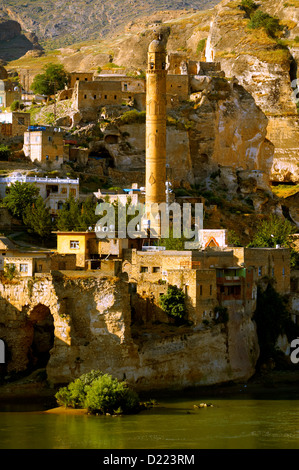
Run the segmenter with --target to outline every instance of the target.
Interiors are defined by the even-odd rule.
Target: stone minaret
[[[152,204],[166,202],[166,115],[166,59],[165,36],[159,34],[150,44],[148,50],[148,64],[146,90],[146,191],[146,210],[147,218],[151,220],[151,228],[157,231],[158,235],[160,231],[158,221],[152,221],[150,215],[150,208]]]

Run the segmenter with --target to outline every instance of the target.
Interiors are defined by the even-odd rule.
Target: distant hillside
[[[74,1],[50,0],[46,2],[39,0],[24,2],[24,0],[5,0],[0,7],[0,18],[5,16],[20,23],[23,30],[31,31],[36,34],[41,45],[49,49],[53,49],[92,39],[104,38],[121,30],[130,22],[142,17],[152,14],[157,11],[164,10],[176,11],[199,10],[210,8],[217,4],[219,0],[96,0],[78,0]]]

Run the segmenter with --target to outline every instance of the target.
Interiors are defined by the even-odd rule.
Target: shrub
[[[55,395],[58,404],[62,406],[74,408],[86,408],[91,413],[106,414],[104,413],[117,414],[128,414],[138,412],[140,408],[139,398],[136,392],[130,389],[126,382],[121,382],[114,378],[108,374],[104,374],[99,371],[91,371],[72,382],[66,387],[61,388]]]
[[[199,41],[197,45],[197,51],[196,49],[197,54],[198,54],[204,51],[206,43],[207,38],[206,38],[199,40]]]
[[[7,161],[9,158],[11,154],[11,151],[9,147],[4,145],[0,145],[0,160],[3,161]]]
[[[13,264],[5,264],[4,267],[4,277],[9,280],[11,281],[12,280],[16,277],[17,273],[17,269],[15,264],[11,263]]]
[[[247,26],[252,29],[264,28],[267,34],[271,37],[275,37],[277,33],[283,29],[283,27],[280,23],[278,18],[275,18],[266,13],[265,13],[260,10],[259,10],[253,14],[250,21]]]
[[[15,111],[19,109],[20,107],[20,102],[18,100],[14,100],[16,101],[13,101],[10,107],[11,111]]]
[[[226,307],[225,307],[218,306],[214,308],[215,320],[213,321],[217,324],[222,323],[227,323],[229,318],[228,315],[228,311]]]
[[[240,5],[240,9],[244,11],[249,18],[258,7],[258,5],[252,0],[242,0]]]
[[[161,295],[160,299],[160,305],[163,311],[164,311],[170,316],[174,318],[179,321],[183,320],[186,314],[185,299],[185,294],[181,289],[174,285],[169,285],[168,289],[166,294]]]
[[[145,111],[142,111],[140,112],[136,110],[132,110],[124,113],[120,118],[121,124],[140,123],[145,123],[146,115]]]

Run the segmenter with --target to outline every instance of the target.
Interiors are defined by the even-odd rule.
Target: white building
[[[61,209],[64,202],[72,195],[75,199],[79,199],[79,178],[75,179],[65,178],[57,178],[39,177],[38,176],[30,177],[17,173],[10,177],[4,177],[0,178],[0,197],[4,198],[6,194],[6,188],[18,181],[21,183],[34,183],[39,188],[41,196],[49,208],[52,215],[56,215],[59,209]]]

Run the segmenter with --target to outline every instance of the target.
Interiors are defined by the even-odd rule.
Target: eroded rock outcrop
[[[200,329],[168,327],[165,324],[163,329],[154,325],[142,331],[139,327],[132,333],[130,298],[128,291],[128,284],[119,279],[94,275],[84,276],[74,272],[73,275],[50,275],[0,285],[1,292],[0,311],[0,337],[5,341],[8,357],[6,371],[0,370],[4,374],[23,371],[34,365],[34,361],[44,352],[50,353],[47,364],[48,379],[54,384],[65,383],[92,369],[100,369],[121,379],[125,378],[139,390],[171,388],[179,388],[188,386],[214,384],[231,380],[248,379],[254,372],[259,351],[255,327],[250,314],[241,307],[234,311],[230,311],[230,319],[226,325],[217,325]],[[52,340],[49,334],[51,326],[54,334]]]

